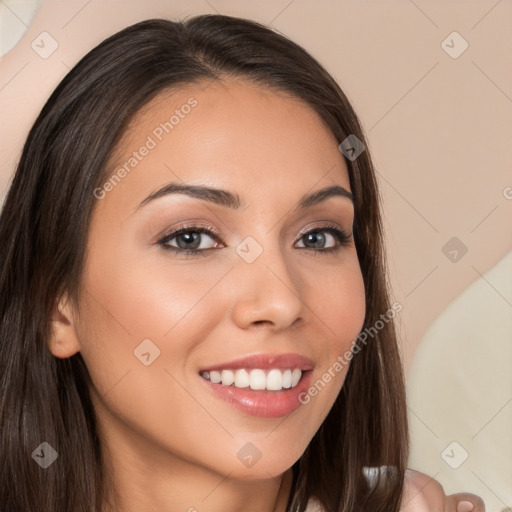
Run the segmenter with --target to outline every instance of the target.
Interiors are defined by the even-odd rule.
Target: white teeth
[[[294,369],[292,373],[292,379],[291,386],[294,387],[296,386],[300,379],[302,374],[301,370],[298,369]]]
[[[250,383],[250,378],[248,373],[245,369],[241,369],[236,371],[234,385],[239,388],[244,388],[249,387]]]
[[[249,387],[253,390],[273,390],[278,391],[282,389],[287,389],[295,387],[298,383],[302,375],[302,371],[298,369],[291,370],[287,369],[283,371],[279,369],[272,369],[268,370],[258,369],[253,369],[248,371],[245,369],[239,369],[235,371],[228,370],[201,372],[201,376],[213,383],[228,386],[233,385],[239,388],[245,388]]]
[[[282,384],[283,388],[290,388],[292,384],[292,371],[288,369],[283,373]]]
[[[260,369],[253,369],[250,373],[250,385],[251,389],[256,390],[261,390],[266,388],[266,376],[264,371]]]
[[[211,382],[215,383],[219,383],[221,380],[221,376],[220,372],[216,371],[211,371],[209,375],[210,379]]]
[[[270,370],[267,376],[267,389],[272,390],[278,390],[282,389],[282,387],[283,375],[281,371],[276,369],[271,369],[273,370]]]
[[[222,379],[222,385],[229,385],[233,384],[235,380],[235,376],[233,371],[229,370],[223,370],[221,375]]]

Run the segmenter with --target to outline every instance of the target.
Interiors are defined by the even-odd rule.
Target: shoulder
[[[407,469],[405,473],[405,479],[401,504],[400,507],[400,512],[453,512],[457,511],[457,503],[461,501],[470,501],[474,506],[473,512],[485,512],[485,505],[483,501],[479,496],[467,492],[454,494],[447,496],[442,485],[434,478],[418,471]],[[308,503],[306,512],[325,512],[318,501],[313,496]]]
[[[442,485],[432,477],[417,471],[406,469],[405,482],[401,506],[401,512],[455,512],[460,502],[470,502],[473,506],[473,512],[485,512],[485,504],[480,496],[466,492],[460,492],[446,496]]]
[[[446,495],[442,486],[437,480],[423,473],[411,469],[407,469],[405,475],[405,481],[404,485],[400,511],[403,512],[445,512]],[[316,498],[312,496],[309,501],[305,512],[325,512],[320,503]]]
[[[444,511],[447,497],[441,484],[434,478],[418,471],[407,469],[405,473],[405,482],[401,505],[403,512],[440,512]]]
[[[405,481],[402,498],[400,512],[444,512],[446,496],[442,485],[435,479],[423,473],[413,470],[407,469],[405,475]],[[311,497],[306,508],[305,512],[325,512],[320,503],[315,497]]]
[[[402,512],[441,512],[445,510],[446,495],[443,487],[436,479],[418,471],[407,469],[405,475],[405,481],[401,506]]]

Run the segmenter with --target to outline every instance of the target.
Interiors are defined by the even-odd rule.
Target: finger
[[[447,496],[446,501],[445,512],[455,512],[485,512],[485,505],[483,500],[478,496],[474,494],[470,493],[462,492],[463,493],[458,493]],[[463,502],[470,502],[474,507],[471,511],[468,505]]]

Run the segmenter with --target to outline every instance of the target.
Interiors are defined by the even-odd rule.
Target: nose
[[[293,269],[279,248],[271,249],[265,247],[262,253],[252,262],[244,257],[236,258],[234,278],[236,285],[235,291],[236,295],[232,313],[233,321],[242,329],[250,328],[254,325],[268,324],[273,331],[281,331],[303,320],[306,309],[299,273]]]

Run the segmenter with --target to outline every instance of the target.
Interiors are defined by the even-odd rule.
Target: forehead
[[[191,84],[162,92],[140,110],[129,125],[110,162],[111,173],[132,159],[133,168],[117,189],[122,190],[130,183],[134,195],[140,195],[167,181],[185,181],[189,183],[208,184],[248,192],[254,191],[297,190],[305,191],[318,185],[339,184],[349,189],[348,171],[335,137],[320,117],[308,104],[285,93],[261,86],[245,79],[231,79]],[[143,157],[139,154],[144,147],[148,147]]]

